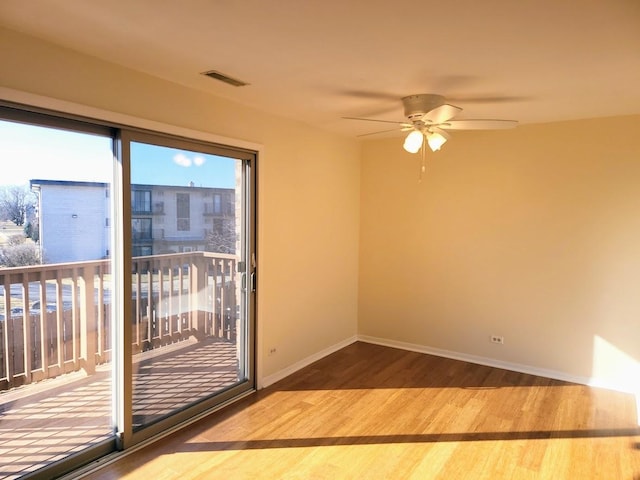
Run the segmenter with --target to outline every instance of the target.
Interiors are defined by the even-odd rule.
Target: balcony
[[[109,260],[0,269],[0,416],[0,448],[4,452],[0,464],[0,478],[14,478],[56,460],[79,447],[78,435],[87,438],[89,443],[99,441],[110,421],[110,398],[100,386],[110,381],[113,324],[121,320],[112,303],[113,295]],[[136,257],[132,260],[130,314],[124,326],[131,329],[134,394],[133,423],[139,425],[161,417],[162,404],[179,397],[197,399],[210,394],[212,388],[224,388],[238,381],[235,308],[238,292],[236,256],[199,252]],[[185,369],[200,379],[193,387],[185,386]],[[56,419],[47,428],[48,436],[43,438],[42,419],[50,417]],[[70,413],[74,404],[86,403],[85,414]],[[153,403],[136,402],[136,391],[154,399]],[[155,376],[155,368],[164,381],[150,384],[149,379]]]
[[[164,215],[165,213],[165,207],[164,202],[154,202],[152,209],[152,214],[155,215]]]

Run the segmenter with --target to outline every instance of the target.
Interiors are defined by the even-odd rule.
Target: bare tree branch
[[[5,186],[0,192],[0,218],[11,221],[18,226],[24,225],[27,220],[28,215],[35,207],[35,196],[27,187],[21,186]]]

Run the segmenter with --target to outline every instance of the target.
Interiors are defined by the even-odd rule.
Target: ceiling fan
[[[462,108],[447,103],[444,96],[433,94],[417,94],[401,98],[404,108],[404,113],[409,121],[402,122],[354,117],[342,117],[345,119],[370,121],[395,124],[399,126],[401,131],[410,131],[404,142],[404,149],[411,153],[417,153],[426,141],[432,151],[437,151],[450,137],[448,130],[470,130],[493,129],[505,129],[517,126],[518,121],[508,120],[482,119],[452,120],[455,116],[461,112]],[[396,130],[395,129],[374,132],[364,135],[371,135]]]

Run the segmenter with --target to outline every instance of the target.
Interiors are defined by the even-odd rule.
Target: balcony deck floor
[[[0,479],[14,479],[110,438],[112,430],[111,409],[111,370],[108,365],[100,368],[95,374],[87,376],[79,372],[19,388],[0,394]],[[148,424],[179,408],[232,385],[238,381],[238,365],[235,342],[219,341],[185,341],[170,347],[149,351],[134,357],[134,425]]]

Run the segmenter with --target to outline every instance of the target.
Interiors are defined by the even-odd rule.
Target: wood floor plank
[[[364,343],[355,343],[313,364],[295,374],[199,422],[86,476],[87,480],[230,479],[513,479],[617,479],[640,480],[640,435],[634,397],[630,395]]]

